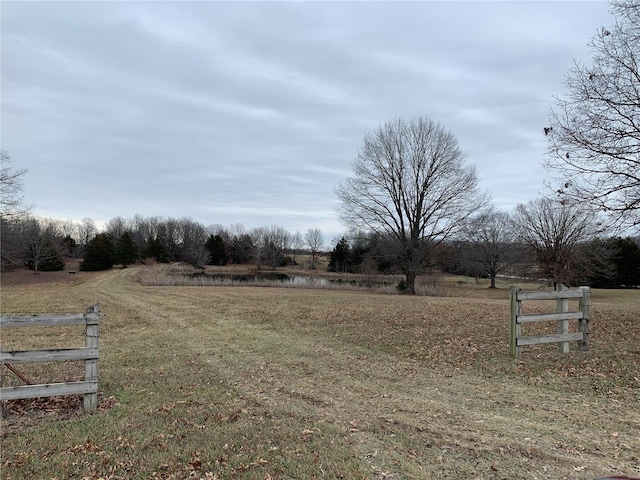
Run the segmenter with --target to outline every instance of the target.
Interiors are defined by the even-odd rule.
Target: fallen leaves
[[[167,480],[191,478],[297,478],[337,478],[349,468],[344,478],[383,478],[394,475],[427,478],[584,478],[598,462],[613,461],[619,466],[637,465],[638,440],[632,433],[627,395],[638,393],[637,323],[594,310],[594,350],[561,355],[553,348],[534,350],[516,363],[508,357],[508,300],[500,298],[435,298],[352,294],[277,292],[254,289],[197,292],[185,289],[149,289],[120,282],[111,300],[108,342],[118,350],[105,349],[104,376],[125,405],[112,412],[104,412],[54,430],[42,420],[45,435],[55,430],[65,440],[64,455],[32,436],[32,456],[20,456],[22,441],[34,432],[25,432],[10,438],[7,460],[21,465],[7,467],[15,479],[39,462],[39,473],[55,471],[61,479],[84,473],[93,480],[140,477]],[[611,329],[597,331],[606,322],[619,322],[618,334]],[[622,331],[621,353],[614,349]],[[116,404],[102,399],[107,409]],[[108,293],[115,285],[103,286]],[[508,446],[499,452],[495,445]]]
[[[43,397],[31,399],[8,400],[3,402],[2,437],[17,433],[28,427],[65,419],[78,418],[84,415],[83,404],[83,395],[69,395],[65,396]],[[114,396],[105,397],[99,393],[98,412],[105,412],[119,404]]]

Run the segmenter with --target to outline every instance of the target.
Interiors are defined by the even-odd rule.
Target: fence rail
[[[97,411],[99,340],[100,306],[96,304],[87,308],[85,313],[62,314],[26,315],[6,315],[0,316],[0,328],[75,325],[85,325],[85,347],[19,351],[0,351],[0,364],[5,364],[14,370],[11,364],[18,363],[64,361],[84,361],[85,367],[85,381],[73,382],[17,386],[0,388],[0,401],[63,395],[84,395],[83,407],[85,411]]]
[[[579,287],[579,290],[570,290],[563,285],[558,285],[555,292],[525,292],[517,287],[511,287],[511,327],[510,350],[512,357],[521,358],[521,346],[551,343],[558,343],[559,351],[565,353],[569,352],[569,341],[578,341],[580,350],[588,350],[589,340],[589,303],[590,291],[589,287]],[[542,321],[557,321],[557,334],[526,336],[522,336],[522,324]],[[526,300],[557,300],[556,312],[537,314],[522,314],[522,303]],[[569,311],[569,299],[579,299],[578,311]],[[578,332],[569,332],[569,320],[578,320]]]

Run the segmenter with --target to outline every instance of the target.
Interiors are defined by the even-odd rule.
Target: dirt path
[[[614,401],[576,396],[559,400],[556,392],[505,382],[501,379],[479,378],[462,373],[433,370],[423,365],[382,356],[372,357],[336,342],[328,343],[326,338],[306,337],[293,330],[273,329],[222,317],[221,311],[233,318],[234,307],[241,310],[247,300],[245,291],[226,289],[215,290],[192,288],[174,289],[170,296],[161,288],[144,288],[132,282],[136,271],[130,269],[97,278],[88,288],[98,293],[107,311],[115,305],[131,312],[146,312],[149,321],[167,322],[168,329],[182,332],[175,341],[186,355],[200,358],[208,365],[206,357],[217,357],[214,374],[238,385],[246,394],[268,406],[285,402],[309,403],[324,421],[331,421],[350,434],[355,447],[365,456],[387,450],[389,435],[410,434],[416,442],[430,443],[440,450],[458,452],[452,458],[442,455],[442,462],[460,462],[459,455],[480,450],[502,453],[514,462],[531,464],[531,473],[543,477],[557,468],[577,472],[611,470],[617,462],[608,456],[613,450],[621,454],[640,451],[640,413]],[[378,453],[381,469],[395,474],[393,460]],[[273,290],[270,294],[286,302],[291,294],[289,290]],[[221,359],[215,352],[225,351]],[[416,472],[421,462],[416,458]],[[620,469],[629,471],[623,463]],[[216,320],[208,323],[207,316]]]

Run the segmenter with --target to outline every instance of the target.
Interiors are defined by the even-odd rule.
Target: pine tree
[[[137,248],[129,232],[125,232],[117,239],[115,262],[121,264],[125,268],[129,265],[135,263],[139,256]]]
[[[74,257],[77,249],[77,243],[70,235],[66,235],[62,241],[62,248],[64,256],[69,257]]]
[[[627,287],[640,286],[640,246],[632,238],[615,238],[620,253],[617,262],[617,286],[625,286]]]
[[[115,249],[112,241],[109,235],[105,233],[102,233],[95,236],[86,246],[83,259],[80,263],[80,270],[87,271],[95,271],[106,270],[112,267],[114,263]]]
[[[343,237],[342,237],[335,247],[331,253],[329,265],[328,270],[332,272],[344,272],[349,271],[349,261],[351,253],[347,240]]]
[[[205,247],[209,254],[209,265],[226,265],[228,260],[228,256],[226,251],[226,247],[225,243],[223,239],[220,235],[210,235],[205,244]]]
[[[161,239],[157,236],[149,239],[147,245],[145,253],[147,257],[153,257],[157,262],[164,263],[168,263],[169,259],[164,245]]]

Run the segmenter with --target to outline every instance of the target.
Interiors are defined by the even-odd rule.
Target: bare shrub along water
[[[280,288],[308,288],[334,290],[338,289],[372,291],[379,293],[391,293],[395,291],[399,277],[386,275],[351,275],[346,276],[336,275],[321,276],[317,274],[310,275],[303,272],[257,271],[234,272],[230,271],[211,272],[195,271],[190,267],[174,267],[163,265],[159,265],[143,269],[138,276],[140,282],[146,286],[256,286]]]

